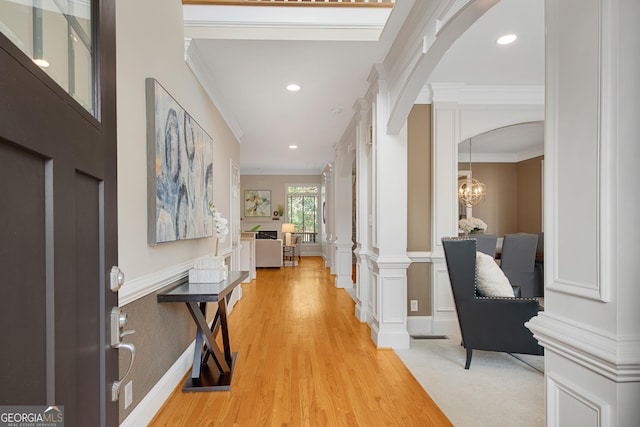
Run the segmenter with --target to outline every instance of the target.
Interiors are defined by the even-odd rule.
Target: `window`
[[[294,224],[295,230],[294,234],[302,236],[302,243],[317,243],[318,221],[318,194],[319,190],[318,186],[312,185],[287,185],[287,221]]]
[[[75,1],[0,1],[0,31],[36,63],[58,84],[89,112],[97,117],[96,104],[97,100],[94,89],[96,77],[94,71],[95,49],[92,1],[83,0]]]

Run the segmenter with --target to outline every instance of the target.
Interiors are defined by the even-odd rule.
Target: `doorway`
[[[2,406],[56,406],[63,410],[65,425],[118,426],[118,408],[108,391],[118,375],[118,353],[111,347],[108,321],[111,307],[117,305],[117,294],[109,289],[109,271],[117,262],[116,126],[115,95],[115,22],[114,1],[91,2],[97,9],[90,12],[91,57],[89,69],[92,79],[90,101],[82,102],[69,84],[65,86],[34,63],[36,49],[25,51],[5,24],[0,35],[0,91],[3,101],[0,106],[0,192],[3,196],[3,207],[0,211],[0,262],[3,270],[0,320],[5,326],[3,333],[4,349],[0,356],[4,372],[0,400]],[[34,18],[31,25],[53,13],[24,5],[24,15]],[[56,16],[64,29],[75,28],[67,11]]]

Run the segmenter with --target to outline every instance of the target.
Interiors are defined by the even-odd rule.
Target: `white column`
[[[397,135],[387,135],[386,124],[389,116],[388,105],[389,93],[380,67],[376,69],[378,89],[376,100],[373,146],[374,188],[373,222],[374,268],[371,276],[374,281],[374,293],[372,297],[375,309],[370,323],[372,338],[378,347],[408,348],[410,339],[407,329],[407,269],[411,262],[406,253],[407,241],[407,142],[406,123]]]
[[[586,427],[638,425],[640,418],[640,299],[638,248],[640,233],[635,225],[640,203],[636,176],[640,154],[640,87],[637,82],[640,71],[640,57],[638,53],[640,2],[633,0],[591,0],[582,2],[546,2],[546,101],[544,182],[545,282],[545,310],[526,324],[545,348],[545,369],[547,426],[581,425]]]
[[[333,161],[325,167],[323,174],[325,185],[325,205],[323,214],[326,222],[325,225],[325,263],[330,269],[331,274],[335,274],[335,223],[334,219],[335,205],[335,196],[334,173],[335,167]]]
[[[355,316],[362,322],[368,322],[370,318],[370,307],[371,283],[369,279],[370,274],[369,261],[369,219],[370,169],[369,164],[371,156],[370,108],[365,100],[359,100],[355,107],[358,117],[358,122],[356,128],[356,200],[357,204],[356,211],[356,247],[355,251],[356,259],[356,293]]]
[[[432,87],[433,91],[433,147],[432,162],[434,186],[433,190],[432,235],[432,322],[433,334],[459,334],[458,322],[441,240],[444,237],[457,236],[457,217],[458,213],[457,190],[457,164],[458,160],[457,147],[460,136],[460,122],[459,107],[457,103],[440,101],[442,94],[439,87]],[[450,86],[445,92],[450,93]]]
[[[341,288],[353,288],[352,273],[352,255],[353,251],[352,230],[352,185],[353,153],[347,140],[337,146],[335,152],[334,195],[335,202],[333,212],[335,237],[334,246],[335,247],[334,262],[335,286]]]

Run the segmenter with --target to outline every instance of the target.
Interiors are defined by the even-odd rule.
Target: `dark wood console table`
[[[242,281],[248,277],[249,271],[229,272],[228,279],[219,283],[191,283],[185,281],[157,294],[157,301],[162,303],[171,302],[184,302],[197,327],[196,334],[193,364],[191,374],[184,383],[182,391],[201,391],[230,390],[231,382],[237,353],[231,353],[227,321],[227,304],[232,292]],[[217,302],[218,306],[210,329],[206,320],[206,310],[207,302]],[[222,331],[223,351],[217,345],[215,337],[220,329]]]

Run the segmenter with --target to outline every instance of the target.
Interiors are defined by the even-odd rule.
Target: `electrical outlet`
[[[125,385],[124,392],[124,407],[125,409],[129,407],[131,405],[133,397],[132,388],[132,380]]]
[[[412,300],[410,301],[411,305],[411,308],[410,308],[412,312],[418,311],[418,300]]]

